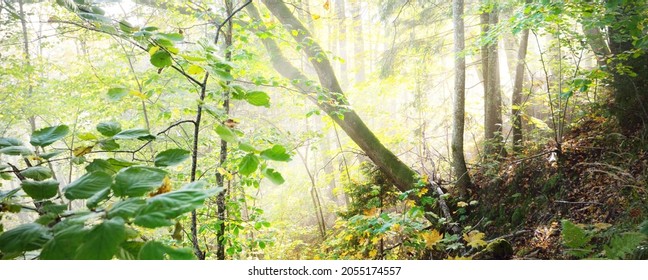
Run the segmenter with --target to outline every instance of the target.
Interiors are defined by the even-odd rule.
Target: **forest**
[[[0,0],[0,259],[7,260],[499,260],[648,259],[648,29],[648,0],[217,0]]]

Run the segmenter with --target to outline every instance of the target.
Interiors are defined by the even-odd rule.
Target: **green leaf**
[[[115,135],[121,131],[121,126],[118,122],[112,121],[108,122],[104,122],[100,123],[96,126],[97,131],[99,132],[103,135],[109,137],[111,137]]]
[[[39,155],[41,158],[46,159],[50,159],[65,152],[64,150],[56,150],[43,154]]]
[[[248,153],[247,155],[242,158],[239,164],[239,173],[246,176],[249,175],[255,171],[256,171],[260,162],[257,156],[252,153]]]
[[[108,220],[106,220],[89,231],[82,245],[78,249],[75,259],[88,260],[107,260],[112,259],[114,255],[118,250],[121,243],[125,240],[126,236],[124,220],[118,217]]]
[[[41,200],[48,199],[54,197],[57,193],[59,185],[59,182],[54,180],[50,179],[49,180],[41,181],[25,180],[21,182],[22,190],[35,200]]]
[[[232,130],[227,127],[222,125],[218,125],[216,128],[216,132],[219,136],[222,139],[230,143],[236,143],[239,141],[237,136]]]
[[[118,170],[110,164],[107,160],[101,159],[94,159],[91,163],[86,166],[85,169],[88,172],[102,171],[111,174],[116,174]]]
[[[261,157],[268,160],[281,161],[290,161],[290,154],[289,156],[286,152],[286,148],[280,145],[274,145],[272,148],[264,150],[260,154]]]
[[[206,198],[221,191],[222,189],[216,189],[204,190],[205,182],[201,181],[197,181],[189,184],[179,190],[158,195],[152,198],[148,199],[147,204],[136,216],[134,222],[138,225],[149,228],[153,228],[165,226],[169,226],[174,224],[173,219],[183,214],[191,211],[203,205]]]
[[[64,138],[69,132],[68,126],[64,125],[58,125],[60,126],[55,126],[43,128],[39,130],[34,131],[31,136],[31,140],[30,142],[33,146],[37,146],[44,147],[49,145],[60,139]]]
[[[642,242],[645,238],[644,235],[638,232],[628,232],[618,235],[614,236],[608,245],[604,246],[605,253],[608,259],[623,259],[627,255],[633,252]]]
[[[120,145],[113,139],[104,139],[106,140],[99,141],[99,147],[105,151],[112,151],[120,148]]]
[[[102,15],[98,14],[91,13],[79,12],[78,15],[82,18],[91,21],[107,24],[111,24],[111,19]]]
[[[155,166],[162,167],[173,166],[179,164],[190,157],[190,152],[186,150],[182,149],[171,149],[164,151],[157,154],[154,161]]]
[[[33,153],[29,148],[22,146],[11,146],[0,149],[0,154],[3,154],[15,156],[21,155],[23,156],[32,155]]]
[[[156,241],[150,241],[146,243],[142,247],[138,255],[138,259],[143,260],[194,260],[195,256],[191,248],[173,248]]]
[[[77,224],[72,224],[63,228],[59,231],[55,233],[53,238],[48,241],[43,247],[39,259],[44,260],[69,260],[74,259],[78,246],[72,246],[76,244],[81,244],[84,240],[89,230],[85,228],[83,224]]]
[[[251,145],[249,143],[241,142],[239,144],[239,149],[243,151],[250,152],[257,152],[256,148],[255,148]]]
[[[48,229],[40,224],[32,223],[28,223],[16,227],[3,233],[0,236],[0,252],[7,253],[18,253],[40,249],[51,237]]]
[[[42,166],[33,166],[35,167],[30,167],[20,172],[21,175],[27,178],[32,179],[37,181],[41,181],[52,177],[52,172],[49,168]]]
[[[22,146],[23,144],[21,141],[15,138],[6,138],[0,137],[0,148],[3,148],[11,146]]]
[[[150,58],[150,63],[158,68],[162,68],[165,67],[170,66],[172,65],[172,61],[171,56],[167,51],[161,50],[157,50]]]
[[[277,185],[283,184],[285,181],[285,180],[280,173],[271,168],[267,168],[263,170],[263,175],[267,178],[273,183]]]
[[[181,41],[185,38],[184,37],[182,34],[176,33],[157,33],[156,36],[159,37],[165,38],[165,39],[173,41]]]
[[[117,88],[112,88],[108,90],[108,99],[111,101],[118,101],[129,94],[129,90],[127,88],[121,87],[115,87]]]
[[[76,180],[68,185],[63,190],[65,197],[71,200],[78,199],[87,199],[100,192],[106,189],[109,189],[112,184],[112,176],[106,172],[100,171],[95,171],[93,172],[87,173],[80,177]]]
[[[110,189],[105,189],[96,193],[91,197],[86,200],[86,205],[88,209],[95,209],[98,205],[99,203],[108,199],[110,193]]]
[[[133,217],[140,209],[146,205],[146,200],[139,198],[132,198],[120,201],[112,205],[109,211],[108,209],[107,215],[109,218],[116,217],[120,217],[124,219],[128,219]]]
[[[260,91],[249,91],[245,97],[245,100],[249,103],[256,106],[270,107],[270,98],[268,94],[264,92]]]
[[[561,221],[562,225],[562,235],[564,243],[567,247],[572,248],[578,249],[583,248],[588,244],[591,238],[586,231],[578,227],[567,219]]]
[[[129,129],[120,132],[113,136],[113,139],[134,139],[136,138],[140,140],[150,140],[151,138],[155,139],[155,136],[151,135],[148,129]]]
[[[230,72],[217,68],[212,67],[212,72],[222,80],[227,81],[233,81],[234,79]]]
[[[163,180],[167,173],[163,169],[149,167],[133,166],[120,170],[116,175],[114,184],[112,185],[112,189],[117,196],[122,197],[133,197],[142,196],[162,185]]]
[[[133,25],[128,22],[124,20],[120,20],[122,21],[119,21],[119,28],[124,32],[128,33],[132,33],[136,31],[137,29],[133,27]]]

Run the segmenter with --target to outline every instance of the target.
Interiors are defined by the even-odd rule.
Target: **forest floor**
[[[630,135],[624,135],[613,121],[601,116],[590,116],[578,123],[565,135],[560,154],[556,153],[558,147],[554,144],[526,151],[514,157],[510,156],[501,163],[493,162],[477,172],[471,199],[479,201],[479,206],[471,209],[475,222],[469,219],[465,222],[485,232],[492,238],[503,237],[512,242],[515,259],[569,259],[581,253],[580,257],[596,258],[605,256],[606,244],[611,244],[614,235],[637,230],[638,225],[645,221],[648,210],[648,140],[638,132]],[[582,229],[582,240],[575,240],[582,243],[568,248],[564,239],[565,219]]]

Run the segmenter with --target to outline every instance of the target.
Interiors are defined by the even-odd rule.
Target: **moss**
[[[511,244],[507,240],[499,238],[492,241],[486,246],[486,248],[479,252],[476,256],[476,258],[481,259],[489,259],[502,260],[511,259],[513,255],[513,249]]]

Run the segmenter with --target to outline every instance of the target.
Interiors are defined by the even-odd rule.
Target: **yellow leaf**
[[[449,257],[445,259],[448,260],[470,260],[473,258],[469,257],[464,257],[458,256],[454,257],[450,256]]]
[[[330,8],[330,1],[328,0],[324,3],[323,7],[325,10],[329,10]]]
[[[148,52],[149,52],[149,53],[152,57],[160,48],[159,46],[154,46],[150,48]]]
[[[421,188],[418,192],[418,197],[422,197],[424,195],[428,192],[428,188]]]
[[[224,176],[227,180],[231,180],[233,179],[233,175],[229,172],[223,168],[221,167],[220,166],[217,170],[220,174]]]
[[[162,194],[170,192],[172,188],[171,182],[169,177],[167,176],[165,176],[161,185],[155,192],[150,194],[149,196],[152,197]]]
[[[349,241],[353,239],[353,235],[351,234],[346,235],[344,238],[346,241]]]
[[[364,210],[363,213],[366,216],[372,216],[376,215],[377,211],[377,208],[374,207],[374,208]]]
[[[135,96],[138,97],[143,100],[147,99],[147,96],[139,91],[133,90],[132,91],[131,89],[130,94]]]
[[[369,251],[369,257],[371,258],[375,258],[377,254],[377,250],[374,249],[374,250]]]
[[[612,226],[611,224],[605,223],[596,223],[592,226],[595,226],[593,227],[599,230],[604,230]]]
[[[166,50],[171,53],[174,54],[178,54],[179,50],[178,48],[172,47],[166,47]]]
[[[485,234],[475,230],[472,231],[467,233],[462,234],[464,239],[470,247],[476,248],[487,245],[487,242],[482,239],[485,237]]]
[[[391,230],[394,231],[398,232],[398,230],[399,232],[402,228],[400,224],[396,223],[397,224],[393,224],[391,227]]]
[[[313,20],[318,20],[320,17],[320,15],[316,14],[312,14],[312,16],[311,16]]]
[[[461,208],[468,206],[469,205],[465,202],[461,201],[457,203],[457,206]]]
[[[299,34],[298,30],[292,30],[291,33],[293,36],[297,36]]]
[[[196,65],[192,65],[188,67],[187,73],[191,75],[196,75],[201,74],[205,71],[204,70],[202,67]]]
[[[421,233],[421,237],[425,240],[426,246],[427,248],[431,249],[435,245],[443,238],[443,234],[439,233],[437,230],[433,229],[432,231],[428,231]]]
[[[75,157],[79,157],[89,153],[90,152],[91,152],[94,146],[94,145],[92,146],[84,146],[76,148],[73,150],[73,154]]]
[[[422,175],[420,180],[424,183],[427,184],[429,183],[429,176],[425,174],[423,175]]]

